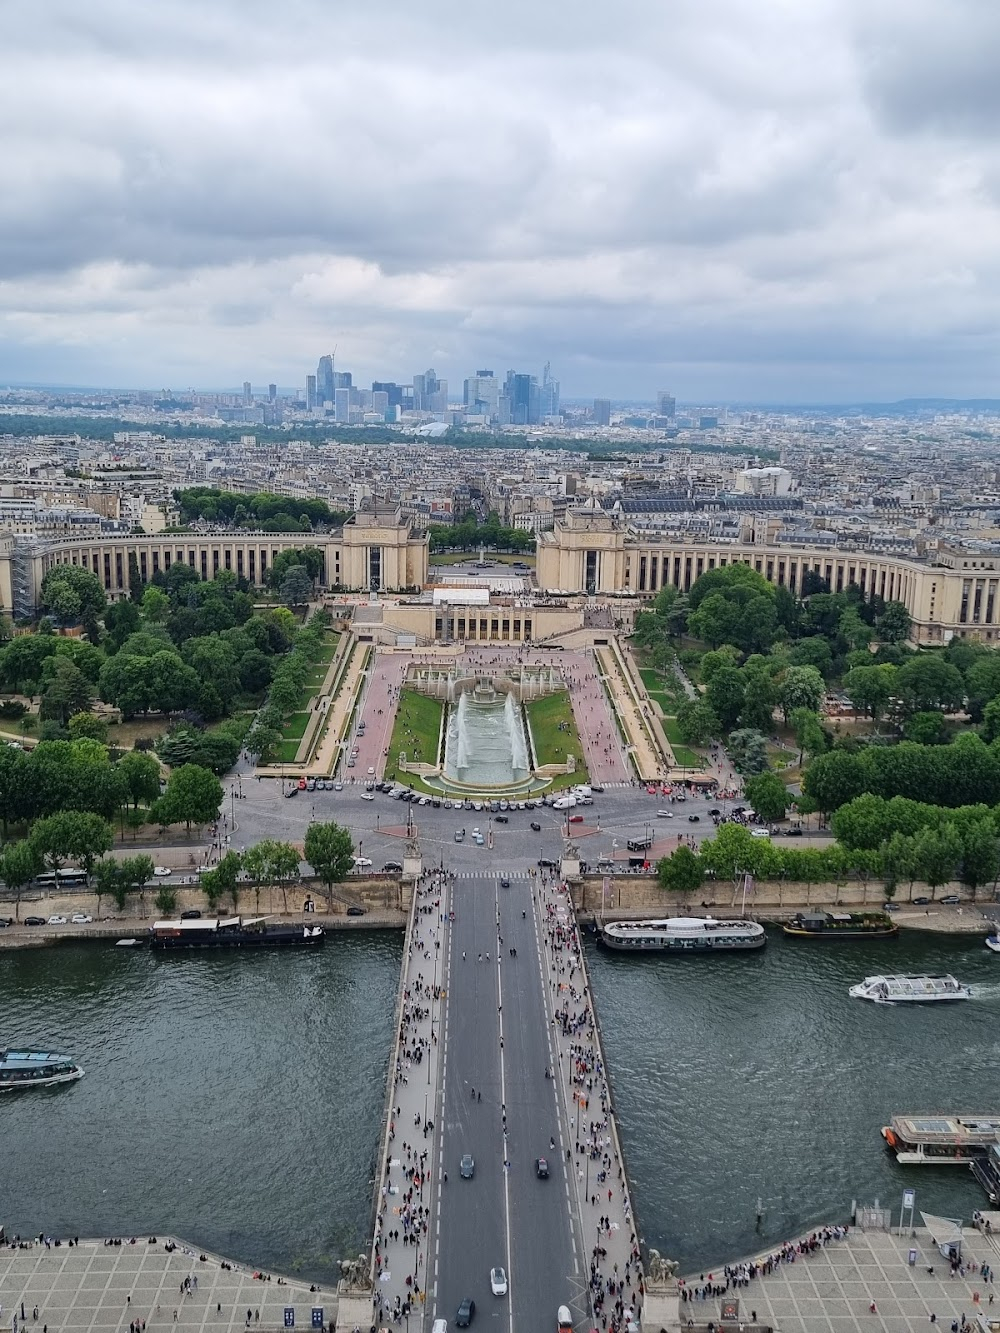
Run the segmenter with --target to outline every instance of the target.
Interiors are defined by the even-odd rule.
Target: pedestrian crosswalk
[[[455,879],[492,879],[501,877],[501,872],[491,871],[462,870],[454,872]],[[534,877],[533,872],[529,870],[510,870],[502,873],[504,878],[515,879],[528,879]]]

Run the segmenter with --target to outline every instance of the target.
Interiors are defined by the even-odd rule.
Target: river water
[[[323,951],[179,957],[93,945],[0,952],[0,1042],[47,1046],[76,1056],[88,1073],[72,1087],[0,1098],[0,1218],[12,1230],[126,1236],[168,1231],[239,1260],[330,1281],[337,1260],[365,1247],[402,938],[382,931],[335,934]],[[761,954],[691,959],[639,958],[590,949],[591,973],[642,1235],[687,1271],[745,1254],[820,1221],[846,1219],[852,1198],[898,1208],[903,1185],[916,1187],[918,1208],[967,1218],[984,1199],[967,1172],[955,1168],[900,1170],[883,1152],[878,1130],[891,1113],[943,1109],[1000,1113],[1000,962],[974,937],[906,934],[897,941],[845,944],[772,939]],[[848,999],[847,987],[867,973],[886,971],[951,971],[977,988],[975,1000],[960,1005],[886,1008]],[[762,1231],[754,1231],[757,1196],[766,1207]]]

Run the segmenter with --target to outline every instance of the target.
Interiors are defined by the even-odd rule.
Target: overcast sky
[[[164,387],[300,384],[326,350],[363,385],[373,377],[403,380],[433,365],[459,395],[462,378],[480,367],[539,371],[548,358],[567,395],[651,398],[662,387],[687,400],[838,401],[939,395],[1000,397],[1000,0],[405,0],[51,0],[1,6],[0,380]]]

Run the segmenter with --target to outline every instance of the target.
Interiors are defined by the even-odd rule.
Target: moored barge
[[[798,913],[782,927],[784,935],[800,938],[840,939],[892,937],[898,935],[898,926],[887,913],[879,912],[840,912],[808,911]]]
[[[325,933],[322,927],[316,926],[271,923],[266,917],[244,918],[235,916],[226,918],[164,920],[155,922],[150,928],[150,944],[153,949],[168,950],[199,948],[257,948],[315,946],[324,944]]]

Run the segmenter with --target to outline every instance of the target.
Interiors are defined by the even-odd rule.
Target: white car
[[[369,766],[367,771],[369,775],[375,775],[376,770],[374,766]]]
[[[507,1295],[508,1289],[508,1284],[506,1274],[504,1268],[499,1266],[491,1269],[490,1277],[491,1289],[494,1296],[503,1296]]]
[[[368,801],[373,801],[375,798],[374,793],[370,792],[363,792],[361,795],[361,799]]]
[[[154,876],[163,878],[168,877],[173,873],[170,868],[163,866],[156,866],[154,869]]]
[[[343,781],[337,780],[334,784],[334,791],[343,791]]]
[[[67,924],[67,918],[63,915],[53,915],[48,918],[47,923],[49,925],[62,925]]]
[[[751,836],[755,838],[769,838],[770,834],[769,830],[764,828],[756,828],[751,831]]]
[[[673,812],[665,809],[661,809],[657,811],[657,817],[668,818],[674,818]]]
[[[574,808],[577,804],[577,798],[571,795],[568,795],[557,798],[553,803],[552,809],[560,811]]]
[[[354,865],[356,869],[362,869],[371,867],[373,863],[372,859],[361,856],[354,857]]]
[[[71,919],[71,923],[80,925],[92,923],[93,919],[90,915],[83,913],[77,913],[72,915]]]

